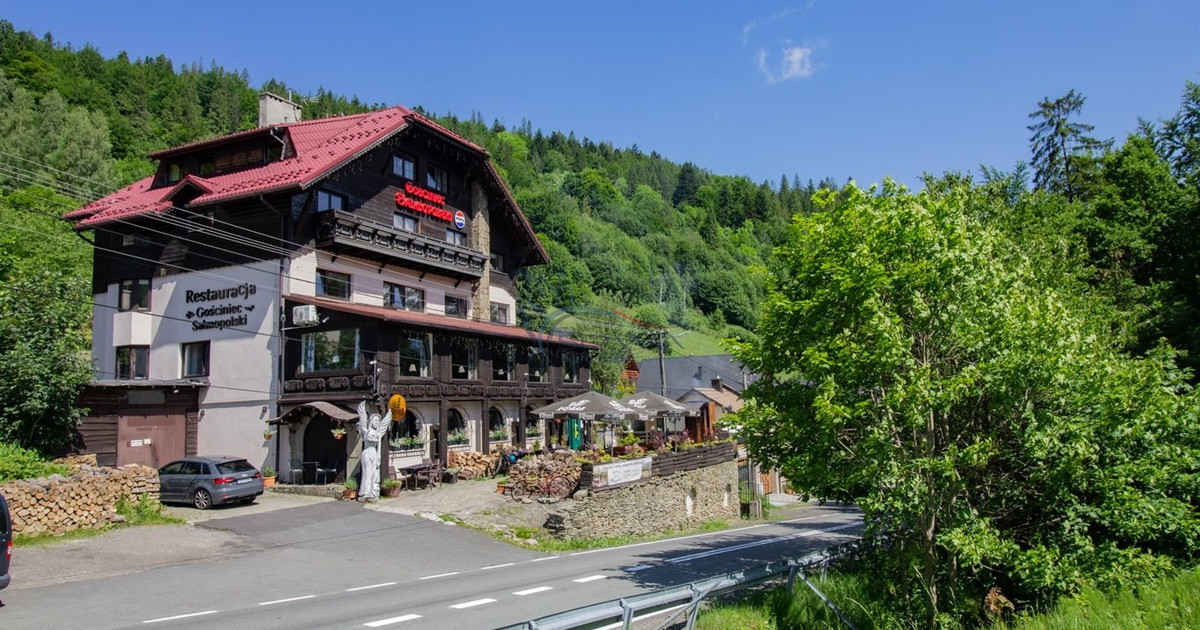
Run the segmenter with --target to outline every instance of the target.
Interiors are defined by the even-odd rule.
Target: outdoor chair
[[[437,459],[427,463],[418,470],[415,475],[415,485],[419,486],[423,480],[428,488],[432,488],[437,485],[440,481],[442,470],[440,463]]]
[[[337,476],[337,464],[335,460],[324,460],[317,464],[315,472],[315,483],[322,484],[327,484],[332,482]]]
[[[291,460],[289,468],[289,482],[292,484],[304,484],[304,471],[302,463],[300,460]]]

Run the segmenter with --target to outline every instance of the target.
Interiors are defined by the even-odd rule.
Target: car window
[[[186,474],[195,475],[200,474],[201,470],[201,464],[198,462],[190,462],[184,462],[181,470],[181,474]]]
[[[184,462],[178,461],[167,464],[159,470],[160,475],[165,474],[179,474],[181,470],[182,466]]]
[[[246,460],[232,460],[234,461],[225,462],[218,464],[217,467],[221,474],[230,474],[243,472],[247,472],[255,470],[253,466]]]

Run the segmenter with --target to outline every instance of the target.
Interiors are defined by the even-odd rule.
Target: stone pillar
[[[470,222],[468,236],[468,247],[482,253],[485,260],[482,278],[473,286],[471,313],[471,319],[479,321],[490,321],[490,214],[487,194],[479,181],[472,181],[471,186]]]

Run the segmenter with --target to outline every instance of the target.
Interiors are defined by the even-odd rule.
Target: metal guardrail
[[[702,600],[708,597],[756,585],[786,576],[790,587],[797,573],[809,568],[824,564],[859,545],[859,541],[829,547],[797,558],[790,558],[641,595],[608,601],[542,617],[513,625],[501,627],[495,630],[594,630],[602,626],[629,629],[636,617],[682,608],[659,628],[665,627],[683,612],[688,614],[688,629],[693,626]]]

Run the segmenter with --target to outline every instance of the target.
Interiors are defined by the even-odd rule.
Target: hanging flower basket
[[[331,434],[332,434],[335,440],[340,440],[345,436],[346,432],[345,428],[340,427],[336,427],[331,430]]]

